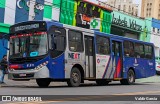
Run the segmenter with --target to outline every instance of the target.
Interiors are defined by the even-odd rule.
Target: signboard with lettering
[[[146,22],[146,20],[145,19],[141,19],[137,17],[131,16],[127,14],[117,11],[113,11],[112,14],[112,25],[111,29],[115,30],[113,32],[117,31],[114,29],[119,29],[120,26],[120,30],[124,32],[125,33],[122,34],[126,34],[125,32],[130,31],[131,31],[133,35],[138,35],[135,37],[139,37],[135,39],[139,39],[143,41],[147,41],[147,39],[150,33],[148,31],[150,27],[149,28],[150,23]],[[118,33],[120,34],[119,30]],[[114,32],[113,34],[115,34]],[[118,35],[117,33],[116,35]]]
[[[120,12],[114,11],[112,14],[112,24],[115,25],[123,27],[121,28],[126,28],[131,29],[138,32],[142,32],[144,27],[145,27],[144,24],[145,26],[145,21],[137,18],[135,18],[132,16],[130,16],[126,14],[124,14]]]
[[[80,54],[78,53],[68,53],[68,58],[71,59],[80,59]]]

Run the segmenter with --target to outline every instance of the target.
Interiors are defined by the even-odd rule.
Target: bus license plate
[[[22,77],[26,76],[26,74],[19,74],[20,77]]]

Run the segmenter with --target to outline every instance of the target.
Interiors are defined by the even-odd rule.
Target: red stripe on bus
[[[118,78],[121,70],[121,59],[119,57],[118,61],[118,65],[117,63],[116,70],[114,76],[114,78]]]

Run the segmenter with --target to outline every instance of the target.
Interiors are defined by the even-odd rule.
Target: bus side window
[[[149,45],[145,45],[145,58],[150,59],[152,59],[153,55],[153,47]]]
[[[132,42],[128,41],[124,41],[123,45],[124,43],[124,55],[127,57],[134,57],[134,44]]]
[[[107,37],[99,36],[97,35],[96,39],[97,53],[100,54],[106,55],[110,54],[110,46],[109,39]]]
[[[65,29],[60,27],[52,26],[49,30],[49,47],[51,51],[51,57],[53,58],[58,56],[64,52],[66,47],[66,30]]]
[[[124,43],[124,55],[128,57],[129,57],[129,42],[128,41],[124,41],[123,45]]]
[[[135,55],[134,50],[134,43],[132,42],[130,42],[130,48],[129,46],[130,50],[130,56],[133,57],[134,57],[134,53]]]
[[[83,50],[83,37],[82,33],[77,31],[69,30],[68,34],[69,46],[69,50],[73,52],[83,52],[84,48]]]
[[[135,57],[140,58],[145,58],[144,45],[139,43],[135,43]]]
[[[140,47],[140,56],[141,58],[145,58],[144,45],[141,44]]]
[[[138,43],[135,43],[135,56],[136,58],[140,58],[140,48]]]

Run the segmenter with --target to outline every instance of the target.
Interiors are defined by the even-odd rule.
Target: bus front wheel
[[[133,70],[131,68],[128,72],[128,74],[127,79],[123,79],[119,82],[121,82],[121,84],[126,85],[131,85],[135,83],[135,74]]]
[[[68,86],[73,87],[78,87],[80,85],[81,81],[81,74],[78,68],[74,67],[71,71],[70,76],[70,78],[67,82]]]
[[[39,87],[48,87],[51,81],[51,80],[47,78],[42,78],[44,79],[36,79],[36,81]]]

